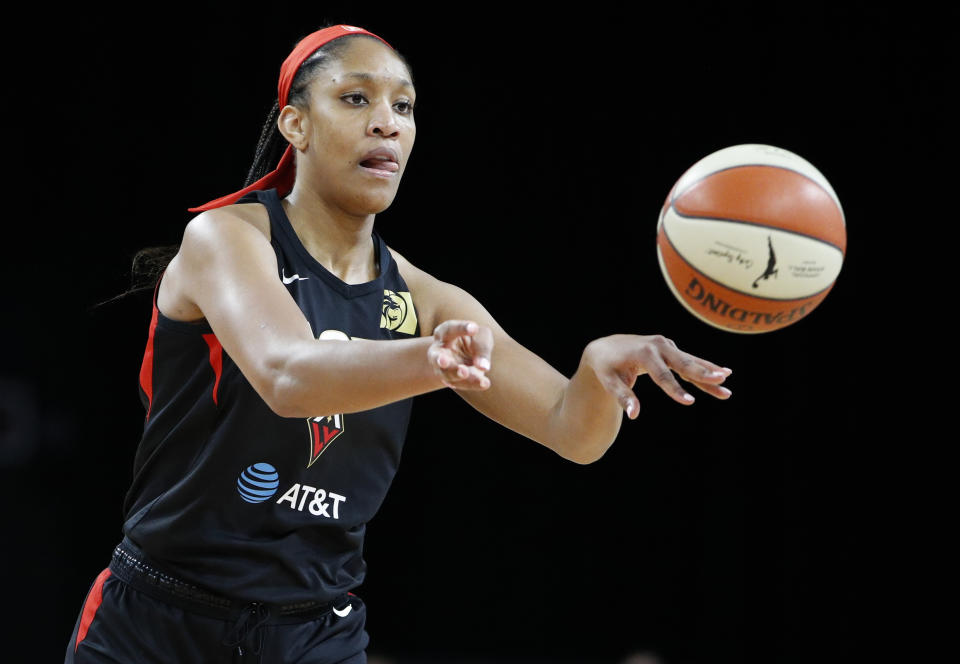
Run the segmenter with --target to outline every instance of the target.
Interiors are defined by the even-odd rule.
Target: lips
[[[396,151],[390,148],[382,147],[369,152],[360,159],[359,165],[366,170],[382,176],[390,176],[399,171],[399,157]]]

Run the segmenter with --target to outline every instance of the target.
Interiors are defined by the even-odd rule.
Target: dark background
[[[886,315],[876,304],[898,286],[879,258],[897,247],[902,171],[922,162],[923,132],[945,114],[935,102],[948,49],[927,30],[944,17],[804,5],[781,10],[683,9],[633,12],[583,6],[575,12],[463,5],[428,14],[412,5],[372,11],[300,8],[282,17],[257,12],[242,17],[158,7],[144,20],[85,12],[39,17],[26,32],[31,46],[7,55],[11,101],[7,141],[16,175],[8,178],[7,250],[2,282],[7,319],[0,368],[0,469],[5,496],[5,584],[20,617],[4,627],[30,648],[22,661],[59,661],[88,587],[120,537],[121,506],[143,417],[136,384],[149,318],[149,294],[135,295],[95,307],[128,288],[130,258],[141,247],[178,243],[189,207],[239,188],[276,89],[278,66],[298,38],[329,21],[362,25],[389,40],[412,64],[418,91],[416,150],[395,204],[376,221],[380,234],[418,266],[473,293],[514,337],[570,376],[590,339],[615,332],[664,333],[685,349],[733,368],[728,403],[702,397],[689,409],[670,401],[646,378],[636,386],[643,409],[602,460],[580,467],[484,419],[449,392],[419,398],[395,487],[369,529],[366,552],[371,652],[402,661],[535,661],[622,662],[630,653],[647,652],[664,663],[859,661],[866,651],[897,636],[873,619],[899,581],[885,567],[899,516],[888,508],[890,456],[881,443],[896,424],[876,327]],[[685,168],[712,151],[738,143],[769,143],[800,154],[824,172],[845,206],[848,256],[834,291],[807,319],[769,335],[736,335],[711,328],[688,315],[667,290],[654,255],[655,223],[664,196]]]

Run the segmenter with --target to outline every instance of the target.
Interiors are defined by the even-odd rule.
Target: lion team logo
[[[309,461],[307,465],[308,469],[320,456],[344,431],[344,416],[340,414],[315,417],[307,419],[310,437]]]
[[[410,292],[396,292],[389,290],[384,290],[382,302],[380,328],[412,335],[416,333],[417,319]]]

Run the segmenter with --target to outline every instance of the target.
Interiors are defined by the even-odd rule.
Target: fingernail
[[[732,373],[732,369],[728,368],[722,368],[721,371],[724,372],[725,375],[729,375]]]
[[[490,360],[484,357],[480,357],[477,362],[477,365],[485,371],[490,369],[491,365]]]
[[[463,365],[459,365],[457,369],[457,374],[459,378],[465,378],[469,373],[469,369]]]
[[[688,402],[692,402],[694,401],[694,397],[688,393],[685,393],[682,397],[684,401]]]
[[[632,418],[635,411],[635,404],[632,402],[627,405],[626,412],[628,416]]]
[[[728,397],[732,395],[732,393],[730,389],[724,387],[720,387],[720,390]]]
[[[474,333],[478,332],[479,328],[477,324],[472,322],[467,324],[467,331],[470,333]]]

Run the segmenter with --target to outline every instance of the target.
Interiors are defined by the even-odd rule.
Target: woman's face
[[[303,129],[306,146],[302,146],[298,161],[298,179],[303,178],[303,184],[318,193],[326,202],[354,215],[366,215],[380,213],[392,203],[414,144],[416,130],[413,113],[415,93],[407,67],[389,48],[377,40],[366,38],[352,38],[338,59],[319,71],[308,89],[310,106]]]

